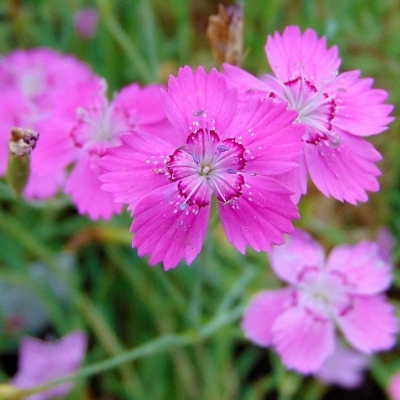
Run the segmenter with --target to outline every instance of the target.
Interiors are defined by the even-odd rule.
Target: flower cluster
[[[35,132],[35,148],[31,155],[31,171],[23,194],[26,198],[48,199],[61,189],[70,196],[80,214],[86,214],[92,219],[109,219],[126,204],[132,215],[133,245],[141,256],[149,255],[150,265],[162,262],[167,271],[184,259],[190,265],[202,249],[213,202],[218,212],[228,241],[243,254],[248,247],[270,253],[269,259],[273,272],[288,285],[284,288],[263,291],[254,297],[244,315],[242,327],[249,339],[262,346],[274,348],[287,367],[305,374],[313,373],[322,380],[353,386],[360,381],[360,371],[367,366],[369,354],[391,348],[395,343],[398,326],[393,310],[383,293],[391,284],[390,245],[383,249],[376,243],[367,241],[335,248],[325,262],[323,248],[305,232],[294,229],[292,221],[300,217],[296,204],[307,191],[308,176],[323,194],[352,204],[367,201],[367,192],[379,191],[377,163],[382,155],[364,138],[383,132],[391,121],[392,106],[385,103],[387,91],[372,88],[372,79],[360,77],[360,71],[338,72],[341,61],[336,47],[327,48],[326,41],[309,28],[303,34],[297,26],[292,26],[267,38],[265,49],[273,74],[258,78],[238,67],[225,64],[222,73],[213,68],[208,74],[202,66],[194,70],[186,66],[169,79],[167,89],[157,83],[142,87],[135,83],[125,86],[108,101],[106,81],[77,59],[47,49],[19,50],[0,58],[0,82],[2,106],[0,113],[0,174],[5,175],[10,132]],[[22,346],[19,374],[12,380],[16,386],[25,387],[41,383],[76,369],[84,354],[85,335],[78,333],[53,346],[28,339]],[[90,38],[96,32],[97,14],[77,14],[75,24],[83,37]],[[70,355],[74,361],[57,364],[61,353],[66,354],[76,341],[79,345]],[[345,363],[348,373],[337,373],[337,362]],[[54,388],[53,396],[64,394],[70,387]],[[37,376],[44,365],[51,376]],[[91,25],[87,32],[81,24],[86,18]],[[344,339],[353,349],[340,345]],[[41,356],[31,361],[33,352]]]

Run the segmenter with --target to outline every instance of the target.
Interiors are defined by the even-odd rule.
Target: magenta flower
[[[81,214],[87,213],[91,219],[109,219],[113,214],[121,211],[122,205],[114,202],[113,195],[100,189],[101,183],[99,179],[101,171],[99,163],[100,157],[104,155],[108,147],[120,144],[119,135],[137,129],[144,130],[151,133],[156,129],[160,129],[165,133],[171,129],[161,105],[160,86],[155,84],[142,88],[137,84],[132,84],[124,88],[114,97],[113,101],[109,103],[106,96],[106,84],[104,80],[97,78],[86,85],[82,85],[75,95],[83,99],[82,106],[77,109],[70,134],[75,147],[77,160],[66,183],[65,192],[71,195],[73,201]]]
[[[388,385],[387,390],[390,400],[400,400],[400,371],[399,371],[390,378]]]
[[[18,371],[16,375],[11,379],[10,384],[22,389],[29,389],[39,385],[47,383],[53,380],[61,378],[76,371],[80,366],[86,352],[87,340],[86,334],[82,331],[75,331],[54,342],[47,342],[29,337],[23,339],[21,345],[19,354]],[[38,394],[28,396],[26,400],[45,400],[57,397],[65,396],[72,388],[72,383],[66,383],[54,387]]]
[[[92,73],[89,67],[71,56],[63,55],[49,49],[42,48],[29,50],[17,50],[0,58],[0,154],[0,176],[5,174],[7,162],[8,144],[11,127],[19,127],[23,129],[31,129],[40,133],[40,138],[31,156],[31,174],[24,192],[25,197],[42,199],[54,196],[65,180],[65,167],[71,160],[72,153],[68,141],[64,140],[70,128],[65,120],[60,117],[66,113],[62,110],[66,100],[71,97],[78,86],[92,77]],[[55,121],[54,117],[55,113],[59,116]]]
[[[330,384],[337,385],[347,389],[353,389],[359,386],[362,382],[364,378],[364,371],[368,368],[369,362],[369,356],[358,351],[345,347],[340,342],[335,344],[334,352],[323,362],[322,367],[313,375],[319,380],[325,383]]]
[[[229,241],[243,253],[247,244],[258,251],[270,249],[272,243],[283,243],[283,233],[292,231],[291,219],[298,217],[297,209],[290,199],[291,191],[271,177],[289,171],[295,167],[293,160],[301,151],[302,146],[300,138],[304,133],[303,126],[292,124],[297,114],[271,102],[257,100],[244,106],[239,106],[236,89],[228,89],[223,77],[214,69],[208,74],[200,66],[194,74],[188,66],[179,70],[177,78],[169,78],[168,92],[162,91],[163,106],[174,129],[168,136],[161,130],[157,136],[138,131],[121,135],[122,145],[109,150],[102,160],[102,167],[109,172],[102,176],[103,189],[114,193],[117,201],[129,204],[134,220],[131,228],[134,233],[133,246],[138,248],[139,256],[150,254],[150,265],[163,261],[165,269],[173,268],[184,257],[189,265],[200,251],[205,238],[211,205],[212,193],[216,197],[221,220]]]
[[[369,78],[360,79],[360,71],[345,72],[338,75],[339,62],[337,46],[327,49],[325,37],[319,39],[313,29],[308,29],[302,34],[298,26],[288,26],[281,36],[278,32],[268,38],[265,48],[266,55],[275,76],[265,75],[259,79],[236,67],[225,64],[224,71],[229,83],[239,88],[243,99],[272,97],[276,102],[283,102],[299,113],[297,122],[304,124],[307,130],[303,137],[304,153],[298,160],[301,167],[279,178],[296,192],[295,201],[307,190],[307,170],[313,182],[324,195],[354,204],[358,201],[367,201],[366,191],[379,191],[377,176],[381,174],[374,164],[382,158],[371,144],[365,141],[363,137],[381,133],[393,119],[389,115],[394,106],[383,104],[387,97],[387,91],[371,88],[373,80]]]
[[[289,368],[306,374],[316,372],[334,351],[335,333],[335,324],[339,327],[347,340],[355,349],[368,354],[378,351],[390,349],[395,343],[398,326],[393,307],[388,303],[382,293],[391,283],[391,265],[381,258],[378,246],[374,243],[365,241],[353,246],[347,245],[336,247],[325,263],[323,248],[304,232],[297,230],[287,240],[284,245],[274,248],[270,255],[271,266],[277,276],[290,284],[286,288],[260,292],[251,302],[244,316],[242,327],[250,340],[262,346],[271,346],[280,356],[284,364]]]

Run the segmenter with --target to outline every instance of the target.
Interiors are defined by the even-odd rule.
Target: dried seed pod
[[[209,23],[207,29],[207,34],[214,57],[220,64],[226,62],[237,66],[241,63],[243,52],[243,10],[240,4],[225,7],[225,6],[219,3],[218,14],[209,16]]]

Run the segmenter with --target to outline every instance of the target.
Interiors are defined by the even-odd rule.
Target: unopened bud
[[[9,184],[17,196],[20,196],[26,185],[29,177],[30,169],[30,153],[35,148],[37,140],[39,139],[39,133],[29,129],[25,130],[18,128],[11,128],[11,137],[9,143],[9,153],[7,173],[7,179]]]

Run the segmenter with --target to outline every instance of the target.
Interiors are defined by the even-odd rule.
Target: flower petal
[[[80,214],[87,214],[93,220],[101,218],[105,220],[110,219],[113,214],[121,212],[122,205],[114,202],[114,196],[110,193],[101,190],[101,182],[99,178],[101,171],[99,164],[99,159],[97,155],[91,155],[84,153],[76,163],[66,183],[65,190],[65,194],[70,194],[74,203],[77,207]]]
[[[187,264],[191,263],[201,250],[206,233],[210,210],[210,206],[199,208],[195,205],[183,207],[184,199],[178,192],[177,183],[175,182],[155,190],[140,200],[133,209],[134,220],[131,229],[135,234],[132,246],[138,248],[138,255],[150,254],[149,264],[154,265],[162,260],[165,270],[175,267],[182,258],[186,259]],[[208,201],[210,201],[211,193],[210,190]]]
[[[296,204],[300,201],[301,195],[306,194],[307,190],[308,172],[305,160],[303,153],[301,156],[294,160],[299,166],[291,171],[278,175],[275,178],[295,193],[291,197],[292,201]]]
[[[208,75],[202,67],[198,67],[194,74],[189,65],[179,69],[177,77],[171,76],[168,83],[168,93],[164,91],[161,92],[164,109],[167,117],[175,128],[181,135],[181,142],[186,143],[186,137],[190,134],[193,127],[196,128],[199,115],[206,126],[210,128],[215,126],[217,132],[224,132],[230,123],[236,111],[238,95],[236,89],[228,89],[227,85],[224,78],[216,69],[212,69]]]
[[[364,139],[340,132],[340,136],[342,141],[338,146],[327,144],[322,140],[317,144],[306,144],[304,148],[306,161],[310,175],[314,183],[321,192],[327,197],[331,196],[341,201],[346,201],[352,204],[356,204],[358,200],[364,202],[368,200],[367,191],[375,192],[379,190],[379,184],[376,177],[380,175],[379,169],[374,164],[381,159],[380,154],[375,150],[373,146]]]
[[[363,372],[368,368],[369,362],[369,356],[349,348],[347,348],[338,342],[335,347],[334,353],[324,362],[321,368],[315,373],[315,377],[319,380],[328,384],[334,384],[349,389],[353,389],[360,385],[364,378]]]
[[[324,249],[307,233],[298,229],[296,229],[292,234],[287,236],[285,243],[281,246],[275,246],[269,255],[271,267],[277,276],[281,279],[289,283],[296,284],[298,280],[299,275],[303,270],[305,266],[312,267],[322,268],[324,261]]]
[[[298,26],[287,26],[281,36],[277,31],[273,37],[269,35],[265,49],[268,61],[274,73],[278,79],[284,82],[301,75],[316,85],[319,89],[325,84],[327,80],[332,79],[340,64],[340,60],[338,57],[338,50],[336,46],[327,49],[325,36],[319,39],[315,31],[309,28],[302,34]]]
[[[274,322],[291,303],[291,289],[283,289],[279,290],[268,290],[260,292],[253,297],[244,314],[241,326],[249,340],[261,346],[270,346],[272,339],[271,332]]]
[[[369,78],[359,79],[360,71],[350,71],[341,74],[327,86],[327,92],[335,95],[335,102],[340,105],[335,112],[335,115],[332,121],[333,126],[353,135],[363,136],[367,136],[379,133],[387,129],[387,125],[395,118],[389,116],[394,106],[387,104],[382,104],[389,95],[386,91],[379,89],[371,89],[373,80]]]
[[[387,391],[390,397],[390,400],[400,400],[400,373],[398,370],[390,379],[387,387]]]
[[[395,316],[395,310],[393,306],[387,302],[385,296],[376,296],[354,297],[351,308],[342,311],[340,315],[337,315],[337,321],[345,336],[352,346],[361,351],[369,353],[390,349],[396,344],[396,335],[398,331],[398,322]]]
[[[300,124],[292,124],[298,115],[296,111],[291,110],[287,110],[286,104],[276,104],[271,100],[262,100],[258,99],[247,103],[239,107],[229,127],[224,134],[227,137],[233,136],[246,150],[244,155],[246,160],[246,172],[270,176],[284,173],[292,170],[298,165],[292,161],[300,156],[303,150],[303,143],[301,139],[305,132],[305,127]]]
[[[223,70],[224,76],[229,87],[235,87],[238,91],[240,100],[247,101],[255,98],[259,98],[263,99],[268,98],[270,93],[270,89],[268,85],[262,80],[254,76],[248,72],[236,66],[225,63],[223,65]]]
[[[299,307],[293,307],[286,311],[276,320],[272,329],[273,343],[273,347],[280,356],[284,365],[301,373],[306,374],[314,372],[318,370],[326,359],[331,355],[334,349],[334,326],[330,320],[316,314],[307,311]]]
[[[154,135],[177,147],[181,144],[180,138],[168,120],[164,111],[161,99],[161,91],[163,85],[153,84],[143,87],[139,87],[139,85],[134,83],[123,88],[115,98],[113,102],[114,109],[114,113],[123,113],[126,119],[128,117],[132,127],[135,127],[151,135]]]
[[[115,201],[128,204],[132,209],[140,199],[156,189],[167,185],[169,181],[165,165],[169,158],[169,154],[173,153],[175,149],[169,144],[158,138],[139,131],[134,131],[136,132],[123,134],[120,137],[123,145],[107,149],[106,155],[101,159],[100,164],[101,168],[107,172],[99,177],[104,184],[101,186],[102,190],[113,193],[115,197]]]
[[[85,354],[87,343],[87,335],[82,331],[75,331],[55,342],[46,342],[33,338],[26,338],[22,340],[19,356],[19,366],[17,374],[10,380],[11,384],[21,388],[31,388],[51,381],[52,380],[62,378],[67,375],[76,371],[79,367]],[[72,383],[65,383],[51,388],[38,394],[29,396],[29,399],[36,400],[44,400],[57,397],[65,396],[72,387]]]
[[[390,272],[392,266],[384,260],[381,255],[377,244],[372,242],[364,241],[352,246],[347,245],[336,247],[330,254],[327,263],[327,270],[331,273],[338,271],[345,276],[346,284],[351,285],[351,293],[358,294],[376,294],[383,291],[389,287],[392,279]]]
[[[219,203],[219,209],[223,226],[229,242],[235,246],[240,252],[244,253],[247,244],[257,251],[269,251],[271,248],[271,244],[281,244],[284,242],[283,233],[287,233],[293,231],[292,219],[298,218],[297,208],[290,199],[291,191],[274,179],[261,176],[245,176],[245,183],[242,188],[243,193],[239,198],[234,198],[228,203]]]
[[[24,190],[23,194],[25,198],[32,199],[45,199],[50,198],[55,196],[64,183],[66,179],[66,174],[64,170],[56,170],[52,172],[47,172],[43,173],[32,167],[30,173],[27,185]]]

